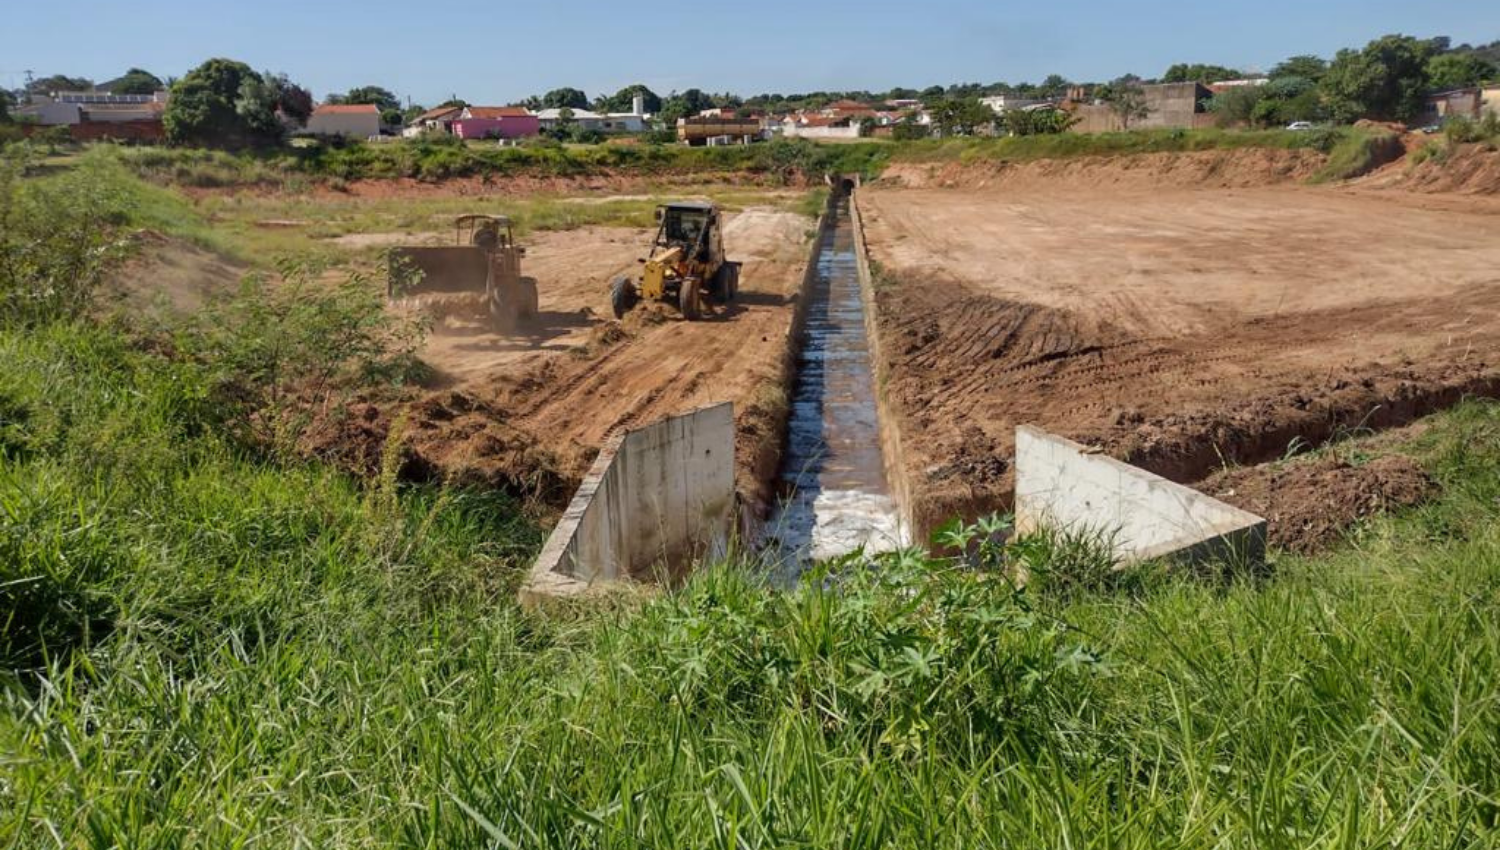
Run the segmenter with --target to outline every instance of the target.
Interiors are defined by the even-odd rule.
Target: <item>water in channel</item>
[[[815,276],[805,297],[808,305],[790,411],[788,442],[780,475],[784,497],[767,528],[767,548],[786,577],[794,579],[809,562],[843,555],[863,547],[867,553],[893,550],[906,542],[898,508],[891,493],[884,466],[873,369],[849,211],[848,194],[838,198],[833,225],[822,231]]]

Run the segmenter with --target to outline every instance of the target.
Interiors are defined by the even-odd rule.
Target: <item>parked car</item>
[[[1305,121],[1295,121],[1287,125],[1286,129],[1290,131],[1306,131],[1315,129],[1315,125],[1311,122]]]

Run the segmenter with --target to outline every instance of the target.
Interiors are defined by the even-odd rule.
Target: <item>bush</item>
[[[78,317],[86,311],[109,263],[123,253],[124,245],[113,237],[112,226],[121,220],[118,199],[110,196],[110,185],[94,167],[82,166],[58,179],[44,182],[22,179],[30,163],[29,150],[17,145],[0,156],[0,324],[30,326]]]

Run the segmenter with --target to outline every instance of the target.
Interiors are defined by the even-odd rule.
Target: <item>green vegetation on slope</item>
[[[695,148],[673,145],[524,146],[507,148],[422,141],[301,148],[270,154],[242,154],[162,148],[121,149],[118,157],[135,172],[155,181],[207,187],[259,184],[304,188],[309,181],[409,178],[431,181],[456,177],[502,178],[507,176],[568,177],[611,174],[663,179],[709,175],[739,175],[760,182],[781,185],[815,181],[830,173],[857,173],[874,178],[892,161],[924,162],[977,159],[1024,161],[1049,158],[1258,148],[1331,150],[1359,133],[1348,129],[1295,132],[1280,130],[1244,131],[1204,130],[1147,130],[1098,134],[1069,133],[1013,137],[967,137],[939,140],[877,141],[837,144],[781,139],[757,145]]]

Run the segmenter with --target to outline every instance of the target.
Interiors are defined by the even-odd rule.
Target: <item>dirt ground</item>
[[[450,318],[436,328],[422,357],[436,369],[443,391],[478,400],[512,427],[534,436],[537,450],[549,454],[565,480],[581,476],[600,445],[617,429],[726,400],[735,402],[738,437],[737,458],[741,495],[754,502],[766,501],[779,451],[788,333],[807,255],[810,219],[770,208],[750,208],[730,216],[725,225],[726,253],[743,264],[738,300],[702,321],[688,323],[666,305],[642,304],[622,322],[614,322],[608,303],[608,282],[617,274],[637,272],[651,235],[650,231],[604,227],[536,234],[527,240],[524,271],[538,280],[541,301],[539,318],[514,333],[502,335],[476,323]]]
[[[1047,181],[987,170],[965,185],[962,175],[881,181],[861,190],[860,203],[871,253],[880,270],[877,291],[889,396],[902,415],[907,469],[919,522],[955,511],[971,513],[1009,506],[1014,426],[1029,422],[1092,444],[1179,481],[1197,482],[1227,463],[1254,463],[1278,457],[1299,442],[1319,442],[1351,428],[1396,425],[1472,393],[1495,394],[1500,388],[1500,213],[1492,198],[1307,187],[1284,182],[1287,169],[1268,164],[1260,187],[1246,187],[1255,170],[1205,169],[1220,177],[1183,179],[1180,162],[1153,187],[1136,162],[1130,180],[1100,180],[1097,172]]]

